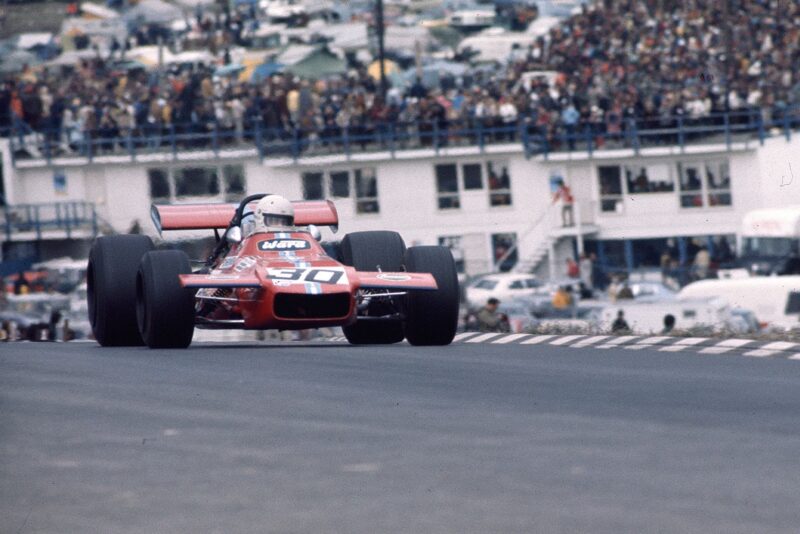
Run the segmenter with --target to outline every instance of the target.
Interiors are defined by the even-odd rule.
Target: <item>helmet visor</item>
[[[264,223],[266,227],[287,227],[293,225],[293,217],[287,215],[265,214],[263,218],[264,218]]]

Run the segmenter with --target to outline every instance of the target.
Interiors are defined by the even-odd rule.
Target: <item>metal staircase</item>
[[[578,238],[578,244],[579,253],[582,252],[582,237],[599,232],[599,227],[593,224],[582,224],[580,214],[580,207],[576,201],[573,208],[575,225],[570,227],[560,226],[560,204],[548,205],[547,209],[518,237],[516,244],[495,261],[494,270],[497,271],[499,266],[512,254],[519,248],[531,252],[517,262],[513,269],[514,272],[531,273],[538,269],[546,257],[549,261],[549,272],[554,274],[556,262],[555,252],[560,241],[566,238]]]

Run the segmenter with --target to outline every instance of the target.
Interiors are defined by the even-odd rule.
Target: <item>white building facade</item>
[[[138,221],[144,233],[156,234],[149,217],[151,203],[236,201],[246,194],[262,192],[278,193],[292,199],[328,198],[335,201],[340,217],[340,234],[353,231],[386,229],[399,231],[408,244],[447,244],[462,268],[468,275],[512,268],[562,276],[565,259],[585,251],[596,254],[598,265],[621,270],[655,266],[664,247],[672,247],[684,261],[691,261],[692,245],[701,240],[713,249],[723,239],[734,243],[744,214],[752,209],[800,204],[800,137],[792,135],[730,143],[558,152],[528,158],[519,143],[398,150],[380,150],[348,154],[270,156],[248,147],[221,147],[216,150],[175,150],[161,153],[98,155],[92,158],[73,156],[48,159],[41,157],[13,158],[6,140],[1,140],[3,195],[6,203],[3,254],[3,261],[42,260],[66,253],[81,255],[98,232],[126,232]],[[553,202],[554,183],[563,179],[574,195],[575,226],[562,228],[561,206]],[[28,221],[27,226],[13,225],[12,221]],[[39,209],[38,223],[30,213]]]

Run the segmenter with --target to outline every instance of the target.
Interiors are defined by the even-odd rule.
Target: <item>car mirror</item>
[[[242,240],[242,232],[240,227],[236,226],[229,228],[225,235],[225,238],[229,243],[236,244],[240,243]]]
[[[322,237],[320,229],[315,225],[311,224],[307,227],[310,234],[316,241],[320,241]]]

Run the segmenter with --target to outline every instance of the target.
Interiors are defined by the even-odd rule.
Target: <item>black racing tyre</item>
[[[116,235],[99,237],[94,242],[90,252],[87,273],[87,295],[89,319],[94,337],[101,346],[133,346],[142,345],[136,318],[136,279],[139,263],[143,255],[155,248],[149,237],[141,235]]]
[[[402,271],[406,248],[403,239],[398,233],[389,231],[366,231],[347,234],[343,239],[340,247],[342,262],[361,271]],[[387,344],[401,342],[404,338],[403,325],[401,320],[389,321],[375,321],[363,320],[342,328],[350,344]],[[372,316],[392,313],[401,308],[403,303],[400,299],[387,300],[383,298],[383,302],[375,301],[370,305],[369,312]]]
[[[150,251],[142,258],[136,280],[136,313],[140,333],[146,345],[151,348],[185,348],[190,345],[194,331],[195,311],[194,313],[195,290],[181,286],[178,275],[192,273],[188,257],[184,252],[176,250]]]
[[[459,309],[459,286],[456,267],[450,249],[440,246],[418,246],[407,249],[405,264],[408,272],[427,272],[433,275],[438,287],[437,291],[409,291],[406,297],[406,309],[405,336],[411,345],[446,345],[452,342],[456,332]]]

